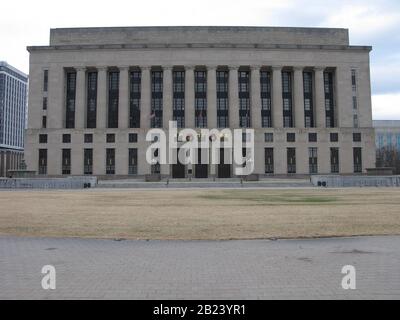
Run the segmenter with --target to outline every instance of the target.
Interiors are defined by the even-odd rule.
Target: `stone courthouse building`
[[[27,47],[30,54],[29,115],[25,155],[28,169],[47,175],[92,175],[141,176],[152,173],[178,178],[191,176],[199,178],[233,176],[231,165],[207,165],[203,158],[198,165],[149,165],[144,156],[150,143],[145,138],[149,128],[168,128],[169,120],[176,120],[179,128],[232,128],[253,128],[255,132],[255,173],[262,175],[363,174],[366,168],[375,167],[375,138],[372,123],[369,55],[371,46],[350,46],[348,29],[258,27],[123,27],[119,28],[89,28],[51,29],[49,46]]]

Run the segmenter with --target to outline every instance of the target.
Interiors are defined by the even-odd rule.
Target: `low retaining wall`
[[[314,186],[321,187],[328,187],[332,188],[341,187],[400,187],[400,176],[312,176],[311,181]]]
[[[76,189],[91,188],[97,185],[97,177],[67,177],[65,178],[18,178],[6,179],[0,178],[0,189]]]

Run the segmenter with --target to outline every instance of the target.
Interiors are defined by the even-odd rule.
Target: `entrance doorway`
[[[172,167],[172,178],[175,179],[184,179],[186,176],[186,166],[179,161],[179,156],[178,158],[179,150],[178,148],[176,156],[177,160],[177,164],[173,164]]]
[[[231,164],[225,164],[225,153],[225,149],[221,148],[220,151],[220,163],[218,166],[218,178],[231,178]],[[227,158],[226,161],[227,162],[229,162]]]
[[[198,154],[197,152],[198,158],[198,164],[195,165],[195,178],[200,179],[204,179],[208,178],[208,166],[207,164],[203,164],[202,162],[206,162],[205,160],[203,161],[201,160],[205,158],[208,153],[204,152],[207,151],[203,149],[204,153],[203,155],[202,153],[202,149],[198,149]]]

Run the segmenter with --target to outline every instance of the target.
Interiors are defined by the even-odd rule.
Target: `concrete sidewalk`
[[[0,237],[0,299],[7,299],[400,299],[400,237],[371,237],[305,240],[263,241],[227,241],[223,242],[201,241],[128,241],[61,239],[31,239]],[[52,265],[56,268],[57,290],[47,292],[41,288],[42,275],[41,270],[44,265]],[[344,275],[340,272],[345,265],[353,265],[357,272],[357,290],[343,290],[341,284]]]

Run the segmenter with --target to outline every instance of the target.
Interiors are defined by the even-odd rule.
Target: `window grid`
[[[195,124],[196,128],[207,128],[207,75],[206,71],[195,71]]]

